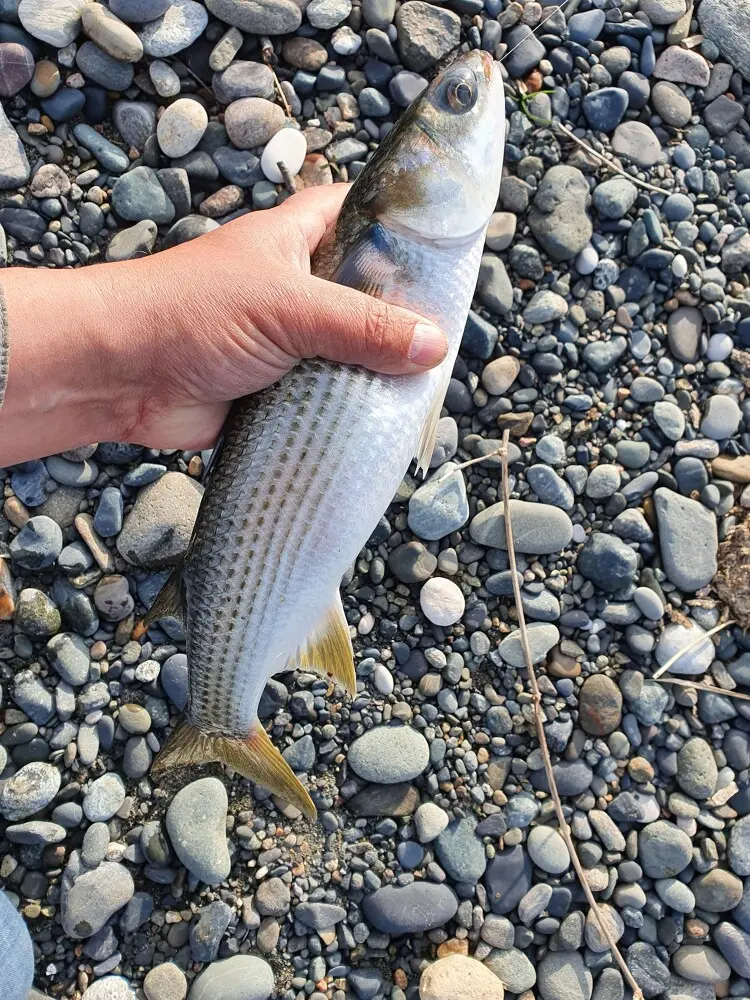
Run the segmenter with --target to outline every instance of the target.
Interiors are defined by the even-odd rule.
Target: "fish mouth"
[[[491,83],[492,81],[494,70],[494,60],[492,56],[489,52],[480,49],[480,54],[483,66],[484,75],[487,83]]]

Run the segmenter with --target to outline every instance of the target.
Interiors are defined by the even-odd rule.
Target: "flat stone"
[[[671,25],[686,13],[687,5],[687,0],[640,0],[639,7],[648,17],[651,22],[656,25]]]
[[[579,723],[585,732],[597,736],[609,735],[619,726],[622,712],[622,695],[616,684],[608,677],[602,674],[595,674],[586,679],[580,691],[579,700]]]
[[[10,822],[27,819],[43,809],[55,798],[61,783],[61,772],[52,765],[42,762],[32,762],[20,768],[9,778],[0,785],[0,815]]]
[[[722,868],[717,868],[706,873],[700,874],[691,881],[690,888],[694,895],[696,901],[696,905],[699,909],[713,913],[720,913],[732,910],[740,903],[743,893],[743,881],[736,875]]]
[[[443,926],[454,917],[458,907],[458,900],[454,893],[447,885],[421,881],[401,887],[387,885],[364,897],[362,907],[367,921],[379,931],[397,937],[407,934],[419,933]]]
[[[679,675],[699,675],[708,670],[715,656],[715,650],[712,642],[709,638],[699,644],[696,640],[705,635],[705,630],[696,623],[691,623],[691,628],[676,622],[670,622],[659,637],[655,651],[656,660],[661,667],[668,662],[681,650],[687,650],[670,665],[670,672]]]
[[[726,4],[719,0],[702,0],[698,13],[701,30],[707,38],[716,44],[722,54],[742,75],[746,80],[750,80],[750,39],[746,30],[748,13],[750,9],[747,0],[735,0],[730,4]]]
[[[560,637],[559,631],[555,625],[539,621],[528,624],[527,632],[532,661],[535,664],[541,662],[554,647],[558,644]],[[497,651],[503,661],[517,668],[525,667],[525,656],[521,639],[521,629],[516,629],[504,638],[500,643]]]
[[[672,967],[676,973],[691,982],[714,984],[722,983],[730,977],[731,969],[728,963],[717,951],[705,945],[683,945],[672,955]]]
[[[482,840],[476,833],[477,822],[473,817],[467,817],[451,823],[438,837],[435,843],[437,857],[442,867],[454,882],[476,884],[485,872],[487,861]]]
[[[461,955],[450,955],[428,965],[420,977],[419,990],[420,1000],[503,1000],[504,994],[503,984],[490,968],[475,959]]]
[[[112,195],[113,206],[120,217],[129,221],[150,220],[157,224],[166,224],[174,219],[175,209],[153,170],[146,166],[138,166],[119,177],[115,183]],[[178,472],[171,475],[180,475]]]
[[[625,958],[628,966],[646,998],[652,998],[664,992],[670,981],[670,970],[659,958],[653,946],[649,942],[637,941],[629,947],[625,953]]]
[[[139,23],[151,22],[161,17],[170,7],[172,0],[109,0],[109,6],[112,13],[126,22]]]
[[[578,556],[578,570],[585,577],[604,590],[610,592],[622,589],[632,583],[637,572],[638,560],[633,549],[615,535],[599,532],[592,532]]]
[[[274,972],[270,965],[259,957],[250,955],[235,955],[229,958],[214,962],[195,979],[190,990],[190,1000],[268,1000],[274,990]]]
[[[299,27],[302,19],[300,6],[291,0],[206,0],[206,6],[210,12],[220,19],[248,33],[262,35],[291,34]]]
[[[18,17],[24,28],[34,37],[49,44],[55,48],[63,48],[75,40],[81,28],[81,12],[91,0],[21,0],[18,9]]]
[[[132,64],[118,60],[92,41],[85,41],[78,49],[76,55],[76,64],[78,68],[89,80],[109,90],[118,91],[126,91],[133,83],[134,71]]]
[[[11,97],[20,92],[31,80],[34,74],[34,59],[32,54],[26,46],[14,42],[6,41],[0,43],[0,97]]]
[[[115,59],[131,62],[138,62],[143,54],[143,45],[137,34],[113,13],[98,3],[90,3],[82,10],[82,23],[85,33],[102,49]]]
[[[234,145],[240,149],[250,149],[265,145],[284,125],[286,120],[282,108],[263,98],[257,97],[247,97],[235,101],[228,106],[225,113],[225,124],[229,137]]]
[[[562,836],[557,830],[549,826],[535,826],[530,830],[527,842],[527,850],[532,861],[537,867],[550,874],[562,874],[570,865],[570,856]]]
[[[676,44],[665,49],[658,58],[652,75],[659,79],[701,87],[707,87],[710,77],[710,69],[704,57],[697,50],[684,49]]]
[[[187,549],[203,491],[203,487],[190,477],[179,472],[168,472],[158,480],[142,489],[117,538],[117,549],[128,562],[148,568],[156,569],[176,564]]]
[[[469,507],[463,475],[452,463],[446,463],[423,485],[416,490],[409,500],[408,513],[409,528],[420,538],[427,540],[437,540],[460,529],[469,519]]]
[[[162,58],[174,55],[191,45],[203,32],[208,22],[208,15],[204,6],[194,0],[171,0],[170,5],[161,17],[146,24],[139,34],[145,54],[153,57]]]
[[[612,143],[612,150],[616,155],[626,157],[639,166],[646,168],[653,166],[662,160],[664,155],[661,146],[657,137],[649,126],[639,121],[626,121],[617,126],[613,134]]]
[[[7,117],[3,108],[0,105],[0,190],[14,189],[23,185],[28,181],[30,174],[30,167],[23,144],[14,128]]]
[[[406,69],[420,73],[433,66],[460,43],[460,18],[452,11],[418,0],[413,1],[402,5],[396,15],[395,22],[401,56]]]
[[[713,941],[734,972],[745,979],[750,978],[750,933],[739,928],[733,923],[724,921],[712,929],[712,937]]]
[[[492,912],[499,915],[511,913],[532,886],[532,863],[521,845],[517,845],[497,852],[487,867],[484,878],[488,901]]]
[[[170,804],[166,817],[166,828],[175,851],[180,860],[197,879],[210,885],[218,884],[228,877],[231,865],[226,838],[226,816],[228,805],[226,790],[218,779],[209,777],[194,781],[179,790]]]
[[[354,741],[347,754],[348,762],[358,776],[365,780],[381,784],[394,784],[410,780],[422,773],[429,761],[429,747],[426,740],[420,733],[408,726],[379,726],[373,728]]]
[[[545,1000],[591,1000],[593,985],[593,978],[580,953],[575,951],[557,952],[550,951],[544,957],[537,967],[537,984],[540,996]]]
[[[214,74],[212,87],[215,96],[223,104],[230,104],[236,100],[247,97],[273,98],[274,92],[274,81],[271,69],[263,63],[241,60],[234,60],[224,72]],[[299,38],[294,40],[301,42],[313,40]]]
[[[573,528],[571,520],[565,512],[550,505],[517,500],[511,500],[509,505],[515,550],[519,552],[529,554],[549,554],[558,552],[567,547],[572,538]],[[502,549],[506,549],[503,503],[492,505],[479,513],[471,520],[470,531],[472,539],[479,544]]]
[[[208,115],[202,104],[190,98],[181,98],[168,106],[158,121],[157,134],[159,145],[163,153],[171,158],[183,157],[198,145],[208,125]]]
[[[590,188],[583,174],[577,168],[564,165],[555,165],[548,170],[542,180],[528,214],[528,223],[533,234],[553,261],[564,261],[573,258],[588,244],[593,232],[592,224],[586,208]]]
[[[717,571],[718,535],[715,515],[699,502],[665,488],[655,490],[654,497],[663,566],[669,580],[683,591],[694,592],[710,583]]]
[[[68,892],[63,894],[62,911],[62,922],[65,933],[75,940],[81,940],[89,937],[98,932],[115,913],[128,903],[134,893],[134,883],[129,871],[121,864],[105,861],[92,871],[85,872],[77,877]]]
[[[692,857],[692,845],[690,839],[685,832],[675,825],[664,821],[659,820],[645,826],[639,835],[639,860],[646,874],[653,878],[661,879],[678,875],[687,867]]]

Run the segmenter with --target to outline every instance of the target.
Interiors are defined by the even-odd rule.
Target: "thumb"
[[[277,299],[277,321],[283,331],[286,351],[298,357],[321,357],[331,361],[361,366],[386,374],[402,374],[422,372],[439,364],[446,356],[448,349],[447,337],[437,325],[416,314],[350,288],[312,276],[298,277],[294,294]]]

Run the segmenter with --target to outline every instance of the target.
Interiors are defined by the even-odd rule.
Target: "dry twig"
[[[544,719],[541,706],[542,698],[534,669],[520,590],[509,506],[510,494],[508,479],[508,448],[510,432],[506,429],[503,435],[502,468],[502,484],[504,523],[515,604],[521,635],[521,642],[533,696],[535,726],[560,832],[568,850],[574,869],[604,938],[634,996],[634,1000],[644,1000],[642,992],[625,962],[604,916],[601,911],[586,879],[571,836],[570,830],[565,818],[552,767],[551,757],[544,732]]]
[[[699,635],[693,641],[673,655],[670,659],[653,674],[651,680],[658,680],[665,673],[684,655],[701,645],[715,634],[727,627],[737,623],[730,619],[716,626],[707,632]]]
[[[667,684],[672,684],[688,688],[692,688],[741,700],[750,701],[750,695],[735,691],[706,684],[678,678],[668,677],[654,678],[658,683]]]
[[[629,174],[621,168],[608,157],[592,148],[589,144],[578,138],[573,132],[560,122],[553,122],[554,126],[560,129],[571,139],[589,153],[598,159],[613,171],[621,175],[643,189],[668,196],[671,192],[642,180]]]
[[[285,163],[281,160],[277,162],[277,166],[282,176],[285,186],[290,194],[296,193],[296,184],[294,179]]]

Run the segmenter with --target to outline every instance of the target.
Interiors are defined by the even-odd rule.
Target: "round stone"
[[[427,966],[419,980],[419,1000],[503,1000],[504,992],[502,981],[488,968],[476,959],[461,955],[450,955]]]
[[[449,816],[443,809],[431,802],[425,802],[418,808],[414,816],[414,822],[419,842],[423,844],[433,841],[445,830],[449,822]]]
[[[6,41],[0,43],[0,97],[12,97],[25,87],[31,80],[34,74],[34,57],[27,47],[15,42]]]
[[[286,119],[282,108],[263,98],[249,97],[235,101],[226,108],[224,123],[231,142],[239,149],[250,149],[264,145],[284,126]]]
[[[719,441],[725,440],[736,433],[742,416],[740,408],[735,400],[729,396],[717,394],[710,397],[700,427],[700,432],[707,437]]]
[[[208,115],[202,104],[190,98],[180,98],[166,109],[159,120],[157,127],[157,136],[160,148],[164,154],[172,158],[184,156],[197,146],[206,130],[208,123]]]
[[[307,142],[301,131],[293,128],[282,128],[268,142],[261,157],[261,168],[267,179],[275,183],[282,183],[284,178],[278,166],[279,162],[283,164],[291,176],[296,176],[302,167],[307,151]]]
[[[387,885],[364,897],[363,908],[367,921],[378,930],[393,936],[422,932],[443,926],[455,916],[458,906],[458,900],[455,894],[447,885],[420,881],[416,881],[404,886]]]
[[[465,610],[465,599],[462,591],[453,581],[443,578],[432,578],[425,583],[420,592],[420,605],[426,617],[434,624],[446,627],[453,625],[461,619]]]
[[[616,684],[607,676],[598,674],[587,678],[582,687],[579,698],[579,722],[585,732],[597,736],[607,735],[614,731],[620,723],[622,711],[622,695]]]
[[[537,983],[540,995],[545,1000],[561,1000],[561,998],[569,998],[577,1000],[591,1000],[593,985],[593,977],[586,965],[582,954],[576,951],[553,952],[549,950],[537,967]]]
[[[718,770],[711,747],[705,740],[699,737],[693,737],[686,742],[677,754],[677,768],[676,779],[681,788],[690,796],[700,801],[710,798],[715,789],[718,777]]]
[[[135,735],[141,735],[147,733],[151,727],[151,718],[149,713],[143,706],[132,703],[128,703],[121,706],[117,720],[124,730],[129,733]]]
[[[108,975],[98,979],[88,986],[82,996],[82,1000],[136,1000],[136,993],[124,977],[116,975],[110,976]]]
[[[429,745],[422,734],[407,726],[377,726],[354,741],[347,754],[348,763],[360,778],[380,784],[394,784],[411,780],[421,774],[429,762]]]
[[[57,90],[60,85],[61,79],[59,68],[55,63],[49,60],[39,60],[34,68],[34,73],[30,85],[31,90],[34,95],[43,98],[50,97]]]
[[[306,15],[311,24],[318,29],[331,29],[342,23],[350,14],[352,7],[351,0],[311,0],[306,9]]]
[[[590,950],[596,953],[608,952],[610,946],[602,931],[598,921],[592,910],[590,908],[586,914],[585,931],[585,938],[586,944]],[[625,932],[625,925],[622,918],[616,909],[607,903],[598,903],[598,910],[606,925],[614,941],[618,942]]]
[[[83,685],[88,679],[91,665],[89,648],[79,635],[72,633],[58,633],[47,642],[47,650],[54,668],[62,680],[74,687]]]
[[[691,628],[676,622],[670,622],[659,637],[654,655],[659,665],[663,666],[681,651],[685,651],[674,660],[669,668],[671,673],[681,675],[697,675],[705,673],[713,662],[715,649],[710,638],[699,641],[706,634],[704,629],[696,623],[691,623]]]
[[[672,963],[674,971],[685,979],[692,983],[703,983],[715,985],[729,979],[731,973],[731,969],[727,961],[715,950],[705,945],[683,945],[672,955]]]
[[[187,992],[187,980],[181,969],[172,962],[165,962],[151,969],[147,974],[143,982],[143,989],[147,1000],[185,1000]]]
[[[678,827],[665,821],[658,820],[645,826],[639,835],[639,860],[646,874],[654,879],[662,879],[679,875],[692,860],[692,843],[687,834]]]
[[[536,826],[530,830],[527,843],[527,849],[533,863],[544,871],[553,874],[560,874],[566,871],[570,865],[570,857],[568,849],[560,833],[552,827],[544,826]]]

